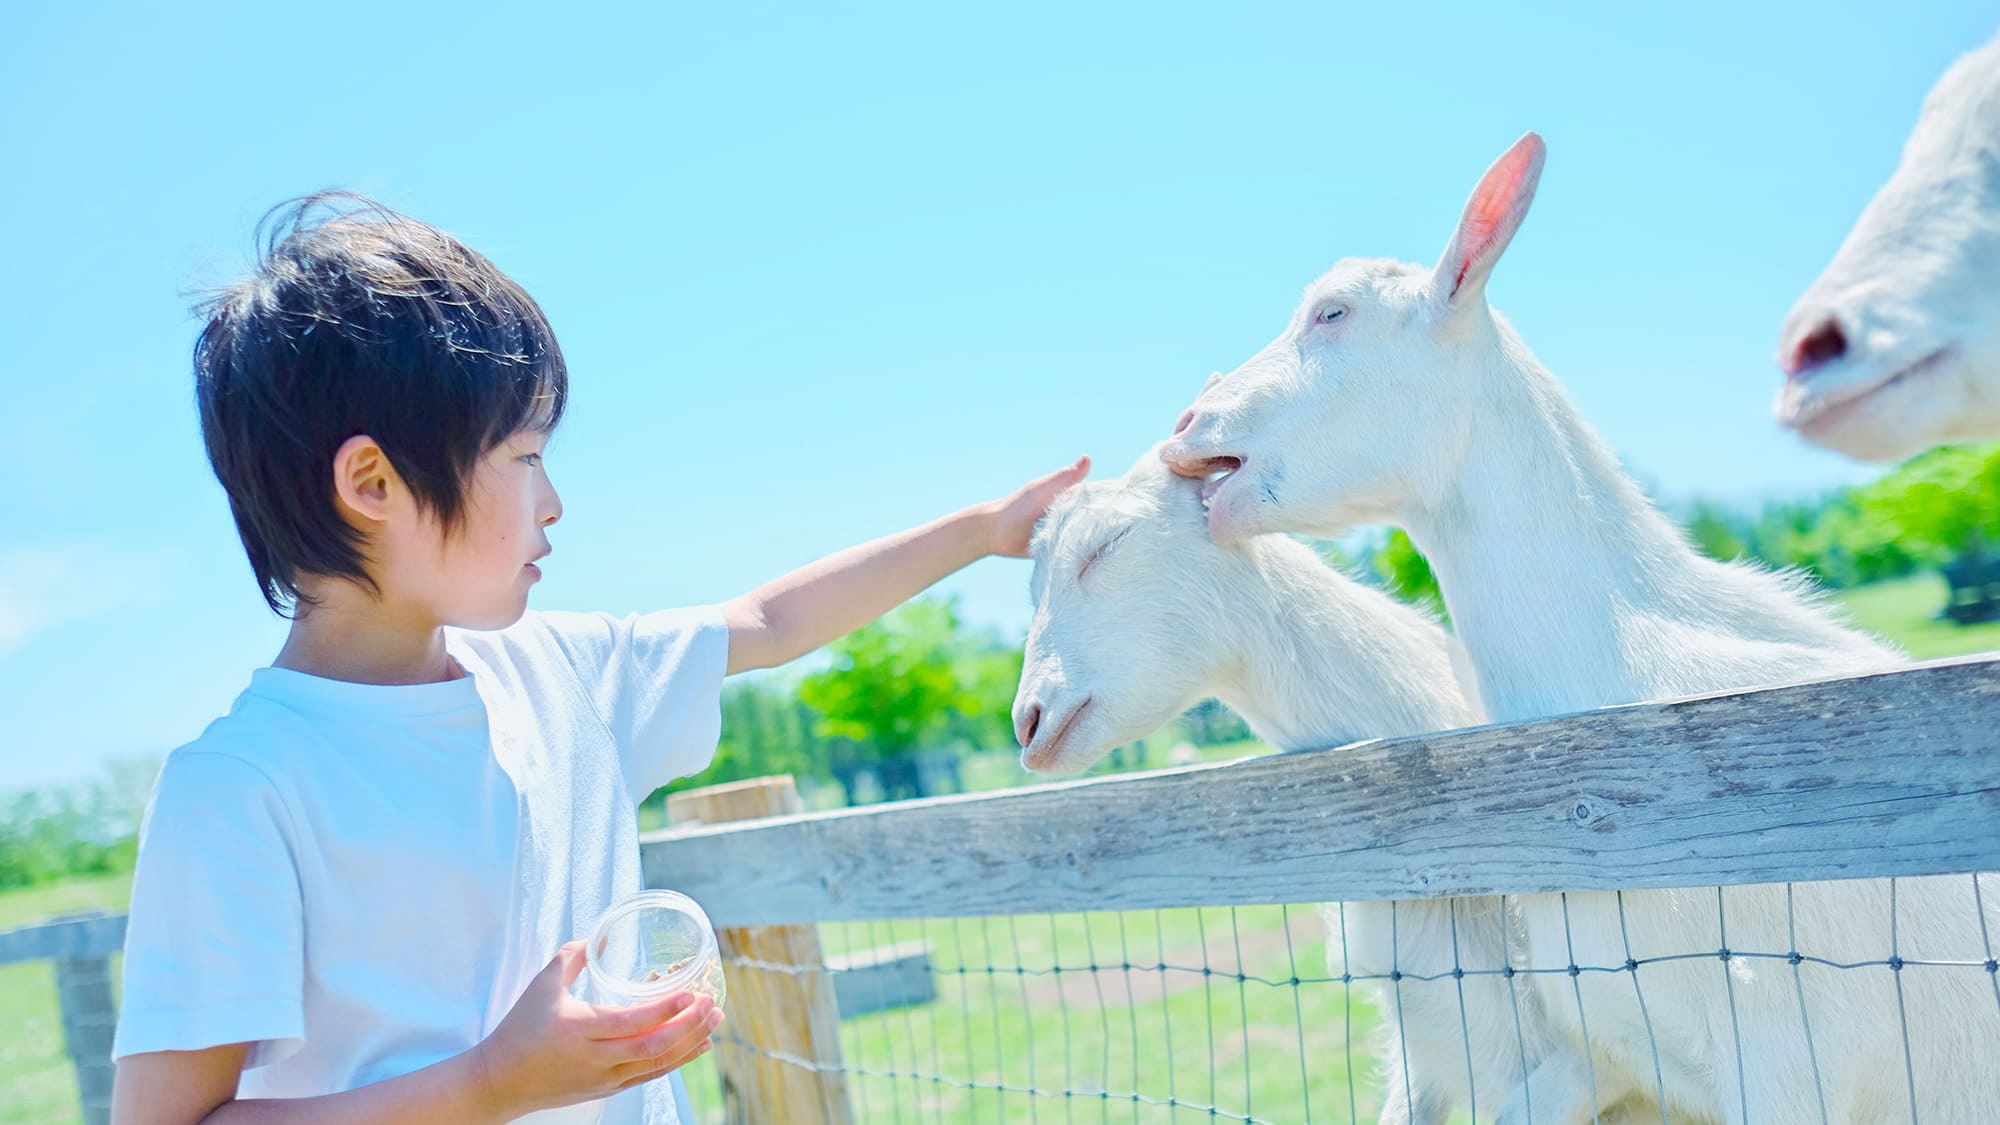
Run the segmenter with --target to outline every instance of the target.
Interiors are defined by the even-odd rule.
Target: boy
[[[442,232],[361,201],[315,196],[284,215],[255,274],[214,301],[193,358],[204,441],[266,601],[294,623],[272,667],[258,669],[229,714],[168,758],[147,817],[130,909],[114,1122],[351,1122],[676,1121],[672,1083],[647,1083],[703,1053],[723,1014],[685,993],[618,1010],[570,994],[584,959],[579,938],[612,900],[640,889],[634,805],[660,784],[703,768],[715,747],[722,676],[782,664],[854,629],[982,555],[1025,555],[1029,533],[1052,498],[1087,472],[1085,460],[997,500],[832,556],[716,608],[627,616],[524,612],[561,508],[540,456],[564,409],[568,376],[553,334],[535,301],[484,258]]]

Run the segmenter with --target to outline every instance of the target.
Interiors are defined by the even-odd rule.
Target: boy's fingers
[[[712,1001],[689,992],[682,991],[626,1008],[598,1007],[593,1027],[586,1037],[596,1040],[628,1039],[651,1031],[693,1008],[705,1006],[708,1011],[713,1009]]]
[[[619,1045],[627,1061],[658,1058],[693,1045],[708,1034],[721,1020],[721,1013],[709,1005],[695,1005],[645,1033],[622,1040]]]
[[[713,1040],[704,1037],[663,1055],[634,1060],[614,1066],[611,1071],[613,1077],[623,1086],[656,1078],[685,1066],[713,1048]]]
[[[685,1066],[708,1052],[714,1045],[705,1039],[698,1047],[684,1058],[665,1063],[652,1061],[629,1064],[614,1071],[615,1077],[619,1080],[618,1089],[623,1090],[661,1077]]]
[[[1070,465],[1049,475],[1046,479],[1050,481],[1060,481],[1066,486],[1086,477],[1090,467],[1090,459],[1087,455],[1083,455]]]
[[[1044,507],[1057,495],[1080,482],[1088,475],[1090,460],[1088,456],[1083,456],[1068,466],[1037,479],[1023,490],[1036,502]]]
[[[556,961],[562,961],[562,986],[565,990],[584,974],[584,943],[580,941],[563,941],[562,948],[556,951]]]

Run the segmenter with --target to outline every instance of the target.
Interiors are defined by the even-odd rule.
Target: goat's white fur
[[[2000,437],[2000,38],[1954,62],[1929,94],[1895,172],[1870,202],[1824,272],[1797,301],[1780,336],[1779,364],[1789,375],[1773,406],[1777,418],[1815,443],[1867,460],[1897,459],[1935,444]],[[1812,362],[1800,351],[1809,336],[1829,325],[1837,326],[1846,347],[1836,360]]]
[[[1463,726],[1478,717],[1457,686],[1448,636],[1425,615],[1338,573],[1307,546],[1283,536],[1260,536],[1233,549],[1216,546],[1208,535],[1197,484],[1176,478],[1150,452],[1120,479],[1084,483],[1057,500],[1039,526],[1033,546],[1035,607],[1014,711],[1026,759],[1045,773],[1084,770],[1114,746],[1147,734],[1200,699],[1217,697],[1242,714],[1258,734],[1287,751],[1338,746],[1354,741]],[[1519,913],[1496,897],[1326,907],[1332,971],[1433,977],[1382,989],[1391,1030],[1382,1123],[1440,1125],[1454,1109],[1498,1110],[1532,1068],[1564,1049],[1535,992],[1492,974],[1464,978],[1464,1030],[1454,967],[1495,972],[1510,962],[1526,965]]]
[[[1311,286],[1285,334],[1203,394],[1164,456],[1184,475],[1228,474],[1211,485],[1211,534],[1225,542],[1272,530],[1334,534],[1362,521],[1402,524],[1434,566],[1490,718],[1504,722],[1628,702],[1862,673],[1896,665],[1900,655],[1842,624],[1796,579],[1700,557],[1646,499],[1509,324],[1485,305],[1484,280],[1524,215],[1542,164],[1541,140],[1529,134],[1496,163],[1473,196],[1445,256],[1433,270],[1389,261],[1345,260]],[[1985,1120],[2000,1103],[2000,1005],[1977,967],[1904,971],[1799,966],[1816,1054],[1809,1055],[1793,968],[1782,961],[1707,958],[1650,963],[1632,974],[1537,975],[1545,1008],[1580,1045],[1587,1037],[1598,1101],[1655,1091],[1654,1056],[1675,1120],[1820,1121],[1816,1072],[1831,1121],[1877,1121],[1906,1116],[1913,1097],[1923,1120]],[[1901,957],[1981,962],[1987,957],[1972,876],[1796,885],[1790,910],[1785,887],[1730,888],[1701,890],[1527,897],[1521,903],[1537,968],[1619,965],[1638,960],[1722,949],[1762,952],[1800,952],[1843,962],[1888,959],[1892,894]],[[1538,1120],[1561,1091],[1580,1092],[1570,1053],[1531,1080]],[[1901,1012],[1906,1009],[1915,1092],[1906,1089]],[[1985,925],[2000,933],[2000,901],[1987,894]],[[1588,1121],[1587,1091],[1567,1119]]]

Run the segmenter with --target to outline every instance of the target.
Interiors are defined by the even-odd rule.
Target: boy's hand
[[[779,666],[863,626],[957,570],[988,555],[1026,557],[1033,529],[1056,496],[1084,478],[1091,464],[1086,457],[1061,470],[1036,479],[1004,499],[973,505],[921,526],[863,544],[821,559],[726,603],[722,612],[729,631],[727,673]]]
[[[566,991],[586,964],[583,942],[570,942],[532,982],[499,1026],[474,1050],[486,1104],[503,1120],[534,1110],[573,1104],[604,1096],[671,1072],[710,1049],[709,1035],[724,1019],[710,999],[683,992],[627,1008],[609,1008],[583,1002]]]
[[[989,531],[988,553],[1012,557],[1028,557],[1032,531],[1056,496],[1087,477],[1091,461],[1085,455],[1069,466],[1031,481],[1006,498],[994,503]]]

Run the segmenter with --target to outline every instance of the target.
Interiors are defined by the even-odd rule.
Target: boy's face
[[[476,629],[499,629],[517,622],[525,610],[530,587],[542,576],[534,562],[551,552],[545,529],[562,516],[562,504],[541,463],[548,436],[544,431],[524,430],[501,442],[481,459],[467,484],[462,524],[449,532],[427,514],[398,551],[397,587],[419,602],[443,624]]]

